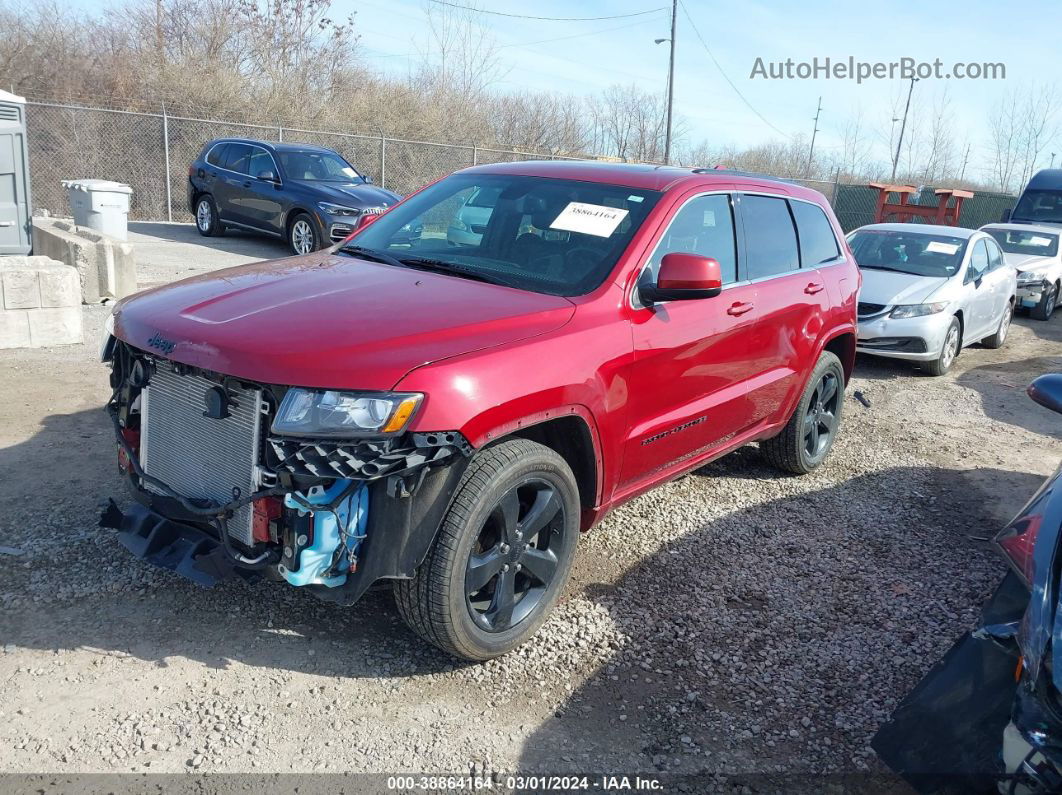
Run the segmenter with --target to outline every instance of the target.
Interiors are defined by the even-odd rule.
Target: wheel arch
[[[591,427],[584,418],[575,413],[551,419],[546,419],[513,431],[493,443],[513,438],[521,438],[541,444],[557,453],[567,462],[575,477],[579,492],[581,508],[585,512],[598,505],[599,475],[598,456]]]
[[[856,335],[852,330],[847,330],[836,333],[827,340],[823,347],[823,351],[829,351],[835,354],[841,362],[844,373],[846,386],[851,379],[854,369],[856,354]]]

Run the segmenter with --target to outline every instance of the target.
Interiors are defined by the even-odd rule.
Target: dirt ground
[[[1004,349],[968,348],[946,378],[928,378],[906,364],[861,358],[846,401],[843,432],[826,466],[806,478],[780,477],[748,447],[622,507],[584,538],[566,599],[533,643],[485,665],[459,664],[418,641],[400,622],[385,589],[351,608],[336,608],[289,587],[267,583],[203,589],[132,559],[96,521],[100,500],[122,493],[109,425],[101,407],[108,393],[105,369],[95,360],[106,307],[86,307],[85,345],[0,355],[0,773],[396,772],[504,775],[516,771],[651,774],[671,777],[688,791],[765,786],[755,781],[813,782],[822,776],[871,775],[883,789],[903,788],[884,774],[868,744],[875,728],[957,636],[970,627],[1006,567],[983,539],[1002,526],[1062,458],[1062,419],[1030,402],[1023,389],[1036,375],[1062,367],[1062,315],[1046,323],[1019,316]],[[231,235],[204,245],[187,225],[135,225],[142,286],[216,267],[284,254],[278,243]]]

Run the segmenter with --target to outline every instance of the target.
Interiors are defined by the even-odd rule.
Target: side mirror
[[[718,296],[722,289],[721,267],[717,260],[699,255],[684,253],[669,253],[662,258],[655,285],[644,285],[639,287],[639,297],[647,305],[662,301],[685,300],[707,298]]]
[[[277,178],[274,172],[270,170],[265,170],[258,173],[257,179],[268,182],[278,182]]]
[[[1057,413],[1062,413],[1062,373],[1050,373],[1041,376],[1034,380],[1027,389],[1027,394],[1037,403]]]
[[[363,174],[362,176],[365,183],[368,184],[373,184],[373,179],[368,175]]]
[[[1000,222],[1005,223],[1009,222],[1012,212],[1012,208],[1008,208],[1003,210],[1001,215]]]

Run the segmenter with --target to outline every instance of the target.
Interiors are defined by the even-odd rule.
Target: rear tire
[[[412,580],[394,580],[393,591],[398,611],[409,627],[422,638],[455,657],[472,661],[483,661],[508,652],[533,637],[558,600],[569,577],[579,533],[580,504],[575,479],[565,460],[550,448],[528,440],[514,438],[478,452],[465,473],[429,553]]]
[[[200,235],[209,237],[224,235],[225,227],[220,219],[215,201],[208,193],[197,198],[195,216],[196,228]]]
[[[806,474],[818,467],[826,459],[839,429],[843,410],[845,381],[843,368],[838,357],[830,351],[823,351],[794,411],[782,432],[773,438],[761,442],[760,448],[767,461],[781,470],[796,474]]]
[[[982,340],[982,344],[986,347],[992,349],[997,349],[1002,347],[1005,343],[1008,336],[1009,330],[1013,315],[1014,307],[1013,303],[1009,303],[1001,318],[995,334]]]
[[[1054,284],[1044,292],[1039,303],[1029,311],[1032,318],[1043,321],[1049,320],[1057,305],[1058,293],[1058,285]]]
[[[941,376],[948,372],[961,350],[961,325],[957,317],[953,317],[945,336],[941,351],[937,359],[923,364],[926,371],[933,376]]]

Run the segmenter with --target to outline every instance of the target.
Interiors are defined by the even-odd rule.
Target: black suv
[[[351,233],[363,215],[379,214],[399,200],[399,195],[375,186],[334,150],[295,143],[272,143],[246,139],[226,138],[208,142],[189,169],[188,199],[199,233],[205,236],[220,235],[229,226],[285,238],[294,254],[304,254],[343,239]]]

